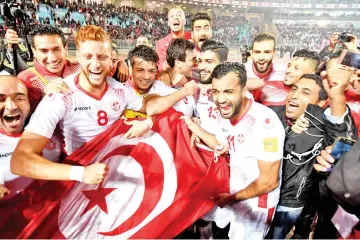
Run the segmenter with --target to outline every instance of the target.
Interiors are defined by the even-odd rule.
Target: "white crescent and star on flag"
[[[100,162],[106,163],[109,169],[108,174],[101,184],[89,185],[82,183],[76,183],[72,189],[61,202],[58,219],[59,229],[65,238],[84,238],[101,239],[105,238],[128,239],[139,230],[172,204],[177,190],[177,176],[173,154],[166,141],[157,132],[149,131],[143,138],[127,139],[120,135],[114,136],[91,163]],[[133,147],[139,148],[141,145],[153,154],[151,158],[146,158],[147,151],[137,151],[135,159],[128,155]],[[149,168],[154,169],[154,165],[158,172],[149,172]]]

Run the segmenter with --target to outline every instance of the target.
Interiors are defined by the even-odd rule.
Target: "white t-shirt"
[[[192,117],[195,109],[195,101],[193,97],[194,96],[187,96],[174,105],[173,108],[177,111],[181,112],[185,115]],[[158,80],[155,80],[149,90],[147,94],[155,94],[161,96],[168,96],[178,90],[170,87],[163,82]],[[138,94],[136,92],[127,81],[125,84],[126,88],[127,87],[131,90],[136,94]]]
[[[50,94],[44,97],[33,114],[26,130],[51,139],[58,122],[64,138],[66,154],[69,154],[91,140],[99,134],[107,130],[113,123],[119,119],[125,109],[131,109],[137,111],[141,109],[142,105],[142,98],[138,96],[132,91],[124,86],[122,83],[118,82],[111,78],[107,78],[107,86],[103,93],[99,98],[87,92],[79,86],[78,82],[79,78],[78,74],[67,77],[64,81],[72,91],[66,95],[60,94]]]
[[[218,118],[218,125],[221,129],[216,136],[219,141],[229,146],[230,160],[230,193],[235,193],[247,187],[252,182],[257,179],[260,175],[258,164],[258,160],[270,162],[281,160],[283,157],[283,148],[285,137],[285,132],[282,124],[275,112],[268,108],[258,103],[252,101],[251,105],[247,113],[241,118],[239,122],[232,124],[229,119]],[[280,191],[280,183],[277,188],[264,196],[254,198],[234,204],[233,209],[238,204],[246,204],[251,208],[268,208],[275,207],[278,202]],[[281,180],[281,166],[279,172],[279,183]]]
[[[0,129],[0,184],[4,184],[10,190],[10,194],[6,195],[4,199],[10,198],[26,188],[34,179],[27,178],[12,174],[10,170],[10,163],[11,157],[20,139],[21,133],[17,134],[9,134]],[[54,162],[58,162],[61,152],[61,141],[60,137],[53,136],[43,150],[43,156],[47,159]]]

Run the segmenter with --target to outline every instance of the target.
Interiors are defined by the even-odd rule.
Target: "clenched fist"
[[[87,184],[97,184],[103,181],[108,171],[106,164],[102,163],[96,163],[89,166],[85,167],[84,172],[83,179],[82,183],[83,182]]]

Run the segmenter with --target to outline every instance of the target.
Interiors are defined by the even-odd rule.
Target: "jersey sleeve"
[[[176,103],[173,107],[176,110],[183,113],[185,115],[192,117],[193,115],[195,103],[193,96],[187,96]],[[149,94],[156,94],[162,96],[167,96],[179,90],[170,87],[163,82],[161,81],[156,81],[153,86],[149,92]]]
[[[140,95],[136,94],[134,90],[129,87],[124,87],[123,92],[124,90],[124,102],[126,105],[125,109],[130,109],[135,111],[139,111],[142,107],[143,103],[143,99]]]
[[[25,130],[42,136],[50,139],[52,137],[58,123],[64,118],[67,111],[67,102],[65,99],[64,95],[60,94],[50,94],[45,96],[36,109],[31,118],[28,125],[26,126]]]
[[[162,81],[156,80],[154,83],[153,87],[150,89],[149,94],[156,94],[162,96],[166,96],[171,94],[176,91],[178,90],[167,85]]]
[[[257,127],[256,142],[256,151],[258,160],[267,161],[271,162],[279,160],[283,158],[283,151],[285,136],[285,131],[281,122],[276,115],[272,110],[268,109],[265,117],[260,119]]]

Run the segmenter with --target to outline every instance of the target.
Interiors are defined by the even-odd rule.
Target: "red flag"
[[[122,136],[130,127],[119,121],[107,131],[74,152],[65,162],[75,165],[88,165],[97,162],[105,162],[109,168],[109,172],[103,183],[96,185],[89,185],[72,181],[48,181],[41,185],[39,181],[35,181],[26,191],[25,199],[27,204],[21,206],[9,216],[7,223],[0,227],[0,237],[6,231],[5,237],[30,238],[104,238],[111,236],[126,238],[173,238],[211,209],[214,204],[209,198],[221,192],[229,192],[229,175],[227,163],[224,158],[214,161],[211,153],[197,150],[190,147],[190,136],[186,125],[179,119],[181,114],[170,111],[159,116],[153,130],[141,139],[126,139]]]

